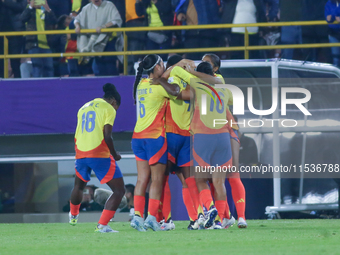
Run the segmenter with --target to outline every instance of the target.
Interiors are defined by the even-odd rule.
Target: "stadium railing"
[[[263,23],[241,24],[225,24],[203,25],[193,25],[153,27],[129,27],[102,29],[101,33],[118,32],[122,32],[124,36],[124,47],[123,51],[105,52],[70,53],[33,54],[9,54],[8,47],[8,37],[13,36],[38,35],[44,34],[48,35],[55,34],[75,34],[74,30],[58,30],[34,31],[4,32],[0,33],[0,37],[4,37],[4,54],[0,55],[0,59],[4,59],[4,78],[8,78],[8,59],[15,58],[62,57],[109,56],[113,56],[124,55],[124,75],[127,75],[128,66],[127,55],[138,55],[155,54],[184,53],[207,52],[244,51],[245,59],[249,59],[249,50],[264,50],[285,49],[312,48],[335,47],[340,47],[340,43],[324,43],[302,44],[255,46],[249,46],[249,36],[247,27],[271,27],[294,26],[304,26],[325,25],[329,24],[325,21],[299,21],[297,22],[273,22]],[[244,46],[228,47],[198,48],[191,48],[154,50],[128,51],[127,46],[127,41],[128,39],[126,33],[130,32],[176,30],[212,29],[221,29],[232,28],[235,27],[245,27],[244,42],[245,42]],[[96,29],[82,29],[80,34],[96,33]]]

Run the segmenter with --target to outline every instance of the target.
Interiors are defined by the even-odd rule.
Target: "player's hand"
[[[121,158],[121,156],[119,152],[115,152],[117,153],[113,156],[116,161],[119,161]]]
[[[160,83],[160,78],[151,78],[150,81],[150,85],[159,85]]]

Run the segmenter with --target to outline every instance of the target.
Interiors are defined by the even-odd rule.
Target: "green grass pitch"
[[[175,222],[177,230],[166,232],[138,232],[130,227],[128,223],[114,222],[109,225],[120,233],[94,233],[95,223],[80,223],[73,227],[66,223],[46,224],[0,224],[0,254],[61,254],[66,255],[89,254],[93,255],[102,254],[155,254],[159,255],[172,254],[204,254],[208,255],[221,254],[230,254],[234,255],[247,254],[340,254],[340,220],[248,220],[248,229],[238,229],[236,225],[226,230],[210,230],[190,231],[186,229],[188,222]]]

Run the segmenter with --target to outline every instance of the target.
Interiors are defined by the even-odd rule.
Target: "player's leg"
[[[162,221],[164,218],[164,223],[170,223],[171,219],[171,193],[169,185],[169,174],[170,170],[172,167],[172,162],[168,161],[167,163],[167,167],[164,180],[162,195],[161,200],[161,206],[160,206],[162,217],[163,215]]]
[[[162,230],[161,227],[157,221],[156,218],[160,203],[160,202],[163,186],[165,175],[166,168],[166,164],[161,163],[157,163],[150,166],[151,172],[151,182],[149,194],[149,199],[148,216],[144,222],[144,226],[146,229],[150,228],[155,231],[159,231]]]
[[[74,185],[74,187],[71,193],[70,206],[69,219],[69,223],[73,226],[77,224],[81,202],[83,198],[83,191],[85,187],[87,182],[90,181],[90,177],[91,169],[88,165],[88,161],[87,157],[82,159],[77,159],[75,162],[75,171],[76,175]]]
[[[112,156],[108,158],[90,158],[88,163],[91,168],[95,173],[97,177],[101,184],[106,184],[112,189],[113,193],[106,202],[104,206],[104,209],[98,222],[95,232],[107,233],[108,232],[118,232],[113,230],[108,225],[109,221],[113,218],[116,211],[125,193],[124,183],[122,174],[116,162]]]
[[[245,193],[245,189],[243,184],[240,178],[239,172],[239,157],[240,145],[238,137],[238,134],[236,130],[232,130],[230,142],[231,142],[232,156],[233,164],[236,168],[237,169],[237,173],[233,173],[228,176],[228,180],[230,184],[232,192],[232,194],[236,209],[238,217],[238,227],[241,228],[246,228],[247,224],[245,220],[245,204],[246,200]]]
[[[145,207],[145,194],[148,184],[150,180],[151,171],[149,166],[148,161],[137,161],[137,182],[135,187],[134,198],[134,204],[135,214],[132,220],[130,225],[134,228],[139,231],[145,231],[144,226],[143,228],[144,221],[144,217],[143,215]]]
[[[218,212],[218,217],[215,218],[215,228],[218,229],[218,228],[222,228],[222,221],[224,217],[225,211],[226,196],[225,181],[225,175],[221,177],[221,173],[213,173],[213,175],[212,182],[214,187],[215,193],[215,206]]]
[[[182,193],[183,201],[186,207],[190,221],[188,228],[188,230],[194,230],[198,229],[197,216],[197,210],[196,210],[192,199],[190,193],[189,189],[186,182],[183,174],[182,171],[176,173],[178,177],[182,184]]]
[[[219,166],[220,171],[218,170],[212,173],[212,182],[214,187],[215,195],[215,205],[218,212],[218,217],[216,222],[215,220],[215,228],[222,228],[222,222],[224,217],[226,204],[226,189],[225,187],[226,171],[222,171],[224,169],[229,169],[232,165],[232,154],[230,142],[230,133],[222,133],[214,136],[219,146],[216,146],[214,153],[211,159],[211,164],[215,166]]]
[[[164,181],[165,179],[166,165],[168,161],[167,142],[166,137],[161,136],[156,139],[146,139],[146,150],[148,162],[151,170],[151,181],[149,193],[149,197],[148,216],[144,223],[144,228],[150,228],[155,231],[162,230],[160,225],[156,219],[157,213],[160,205],[160,201],[163,189]]]
[[[78,220],[79,215],[79,211],[82,199],[83,199],[83,191],[87,183],[79,178],[77,175],[75,178],[74,187],[71,194],[70,205],[69,219],[69,223],[72,225],[76,225]]]
[[[118,177],[120,178],[115,178],[105,184],[109,186],[113,193],[106,202],[104,208],[104,209],[98,222],[97,231],[100,232],[119,232],[117,231],[113,231],[108,225],[109,221],[113,218],[118,207],[125,193],[125,187],[124,182],[122,177]]]
[[[132,139],[132,149],[134,153],[136,158],[137,172],[137,182],[135,187],[134,198],[134,204],[135,214],[132,220],[130,225],[134,228],[139,231],[145,231],[143,226],[144,222],[144,218],[143,215],[145,207],[145,195],[146,191],[150,178],[151,173],[148,161],[146,150],[146,139]]]

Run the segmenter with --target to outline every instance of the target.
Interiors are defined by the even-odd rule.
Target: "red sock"
[[[155,217],[157,216],[158,208],[159,210],[160,200],[153,199],[149,199],[148,214],[153,216]]]
[[[73,216],[75,216],[79,214],[79,209],[81,204],[77,205],[73,205],[70,201],[70,211]]]
[[[197,220],[197,212],[194,206],[189,190],[189,188],[183,188],[182,191],[183,200],[185,205],[187,209],[188,214],[191,222]]]
[[[104,209],[98,222],[99,224],[103,225],[107,225],[110,220],[114,217],[115,211],[108,210]]]
[[[231,187],[233,198],[235,205],[238,217],[239,218],[241,217],[245,219],[245,195],[245,189],[242,182],[240,178],[230,178],[228,179]]]
[[[230,219],[230,211],[227,199],[226,198],[225,211],[224,218]]]
[[[163,209],[163,205],[161,201],[160,204],[157,215],[156,214],[156,218],[157,222],[159,222],[163,220],[164,218],[162,211]]]
[[[145,207],[145,198],[146,197],[142,196],[135,195],[134,198],[134,203],[135,215],[139,216],[143,218],[143,215]]]
[[[169,175],[168,177],[167,175],[164,188],[164,196],[162,212],[164,217],[165,222],[168,222],[171,218],[171,193],[168,180],[169,179]]]
[[[215,191],[214,186],[212,182],[211,183],[209,182],[210,189],[213,199],[215,198]]]
[[[208,210],[210,210],[211,207],[215,205],[214,204],[211,194],[211,193],[209,189],[203,189],[200,193],[199,195],[201,200],[203,204],[207,209]]]
[[[199,194],[195,179],[194,177],[190,177],[185,180],[188,186],[191,197],[195,208],[198,214],[201,213],[203,213],[203,208],[200,202]]]
[[[215,201],[215,206],[218,212],[219,220],[222,221],[225,213],[225,205],[226,201],[224,200],[219,200]]]
[[[156,218],[157,222],[159,222],[164,219],[163,211],[164,195],[164,191],[165,183],[164,183],[161,197],[160,202],[160,203],[157,215],[156,214]]]

